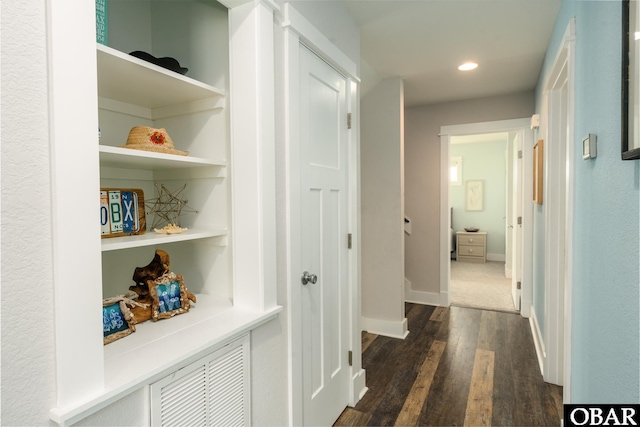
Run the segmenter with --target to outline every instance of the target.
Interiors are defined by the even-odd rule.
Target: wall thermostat
[[[585,160],[595,158],[597,155],[597,139],[595,134],[588,134],[582,141],[583,145],[582,149],[583,153],[583,159]]]

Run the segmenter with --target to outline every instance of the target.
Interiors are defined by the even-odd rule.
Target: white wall
[[[3,3],[1,21],[2,138],[1,157],[2,201],[1,236],[2,240],[1,303],[2,316],[1,425],[50,425],[49,410],[56,404],[53,314],[53,273],[51,239],[51,199],[48,119],[46,22],[45,3],[33,0]],[[287,425],[289,421],[287,363],[287,321],[285,309],[277,319],[253,331],[251,336],[252,402],[252,421],[254,425]],[[357,27],[338,2],[305,2],[299,10],[346,54],[359,65],[359,35]],[[141,425],[147,421],[146,393],[139,390],[79,423],[79,425]],[[281,172],[277,172],[277,251],[278,303],[286,306],[286,250],[284,233],[286,222],[284,181]],[[276,58],[276,115],[278,138],[282,135],[283,123],[282,80],[282,32],[279,22],[274,22]],[[277,171],[284,171],[284,152],[282,146],[277,146]]]
[[[2,83],[1,110],[2,143],[1,150],[2,199],[1,238],[2,242],[1,297],[2,323],[1,327],[2,359],[1,373],[2,381],[2,425],[47,425],[49,408],[55,405],[55,377],[53,311],[53,274],[51,236],[51,188],[50,181],[47,79],[47,64],[45,2],[35,0],[26,0],[19,2],[3,2],[0,26],[0,38],[2,42],[0,79]]]
[[[451,144],[450,151],[450,157],[462,157],[462,186],[450,185],[450,204],[453,209],[452,222],[454,230],[461,231],[467,227],[478,227],[483,231],[487,232],[487,259],[494,261],[504,261],[506,252],[506,211],[507,179],[506,162],[507,142],[508,133],[503,133],[501,139],[490,141]],[[483,180],[483,211],[466,211],[466,183],[471,180]]]
[[[406,190],[405,204],[406,214],[412,221],[412,235],[405,238],[405,273],[413,291],[440,294],[440,175],[440,139],[438,135],[442,126],[530,117],[533,113],[534,103],[533,92],[512,95],[408,108],[405,113],[405,174]]]
[[[384,333],[382,322],[389,328],[386,334],[403,335],[404,307],[403,285],[404,281],[404,117],[403,81],[399,78],[389,78],[383,80],[361,100],[361,180],[362,230],[362,328],[371,332]]]

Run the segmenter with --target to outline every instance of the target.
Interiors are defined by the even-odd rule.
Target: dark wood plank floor
[[[334,426],[559,426],[562,413],[562,388],[544,382],[539,369],[528,321],[517,314],[453,307],[448,308],[406,304],[406,312],[410,333],[405,340],[363,333],[363,366],[366,371],[368,391],[355,408],[347,408],[336,422]]]

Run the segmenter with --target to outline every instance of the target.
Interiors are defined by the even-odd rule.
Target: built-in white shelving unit
[[[109,2],[108,46],[94,44],[94,3],[71,6],[64,2],[51,3],[51,70],[53,209],[55,280],[57,402],[50,412],[51,420],[68,426],[210,353],[273,318],[283,309],[276,304],[274,216],[274,111],[273,42],[273,12],[278,6],[272,1],[213,0],[191,1],[142,0],[133,2]],[[183,274],[186,286],[198,299],[188,312],[169,319],[138,324],[134,333],[103,347],[100,317],[102,299],[127,293],[135,267],[149,264],[157,248],[169,252],[172,272]],[[97,212],[99,187],[142,189],[146,200],[155,198],[163,185],[170,191],[180,190],[189,208],[179,224],[189,230],[179,235],[163,235],[152,232],[153,215],[147,215],[147,233],[134,236],[101,238]],[[125,149],[128,133],[135,125],[166,129],[177,150],[189,152],[187,156]],[[173,57],[190,70],[184,76],[129,55],[137,49],[159,57]],[[71,62],[84,72],[69,75]]]

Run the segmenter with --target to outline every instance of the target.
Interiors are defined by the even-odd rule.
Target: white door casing
[[[512,217],[510,221],[512,225],[512,275],[512,296],[516,310],[521,311],[521,305],[522,293],[517,283],[522,284],[523,270],[523,226],[522,226],[524,190],[523,181],[523,132],[519,132],[515,137],[513,151],[513,177],[512,175],[513,188],[512,203],[513,201]]]
[[[518,132],[521,136],[524,145],[529,146],[532,139],[532,132],[530,128],[530,118],[517,119],[446,126],[440,127],[441,147],[441,182],[440,205],[440,247],[441,258],[440,267],[440,305],[447,307],[450,303],[450,257],[443,254],[448,254],[450,221],[449,174],[449,157],[451,138],[455,136],[505,132]],[[532,290],[532,208],[530,203],[528,208],[522,210],[523,223],[522,234],[522,256],[521,279],[522,283],[520,295],[521,305],[520,314],[527,319],[531,312]],[[526,165],[533,160],[530,150],[523,150],[522,170],[523,174],[523,189],[522,194],[523,200],[532,200],[532,168]]]
[[[317,276],[317,283],[309,282],[302,289],[303,367],[304,425],[331,425],[349,402],[348,330],[342,327],[348,320],[348,290],[349,268],[347,248],[348,181],[347,106],[346,79],[305,47],[300,48],[300,111],[301,115],[300,174],[301,237],[302,241],[301,270]]]
[[[543,373],[545,381],[563,386],[564,403],[571,403],[571,332],[572,292],[573,214],[575,151],[573,143],[574,139],[575,83],[575,20],[571,19],[545,85],[545,95],[543,103],[548,107],[548,117],[542,116],[540,133],[545,139],[545,182],[544,186],[545,222],[545,275],[545,331],[544,342],[546,353],[543,365]]]

